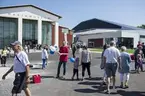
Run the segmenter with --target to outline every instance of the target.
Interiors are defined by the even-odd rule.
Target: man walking
[[[68,56],[69,50],[66,42],[64,40],[63,42],[63,46],[60,47],[59,54],[60,55],[58,67],[57,71],[57,75],[56,78],[59,78],[60,70],[62,63],[63,65],[63,78],[64,78],[66,71],[66,64],[68,60]]]
[[[113,79],[113,88],[115,88],[115,83],[116,79],[115,78],[117,67],[118,63],[119,64],[119,68],[121,68],[120,65],[120,53],[118,49],[116,48],[115,47],[115,42],[113,41],[111,41],[110,46],[110,48],[106,49],[103,56],[104,56],[104,64],[107,77],[107,89],[106,93],[109,93],[110,95],[110,79],[112,75]]]
[[[15,94],[17,95],[19,92],[20,94],[23,89],[26,95],[27,96],[31,96],[30,90],[28,88],[28,84],[30,80],[29,79],[29,67],[28,65],[30,64],[27,54],[23,51],[22,50],[22,46],[20,42],[18,41],[16,41],[13,43],[10,44],[13,46],[13,49],[15,53],[14,61],[14,65],[3,75],[2,79],[5,79],[8,74],[13,71],[15,72],[15,79],[13,83],[14,85],[12,91],[12,96]]]

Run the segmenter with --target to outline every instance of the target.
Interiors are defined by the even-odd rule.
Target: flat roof
[[[39,7],[32,5],[19,5],[17,6],[10,6],[4,7],[0,7],[0,9],[6,9],[11,8],[24,7],[33,7],[40,10],[45,12],[51,14],[60,18],[62,18],[62,17],[58,15],[48,11]]]

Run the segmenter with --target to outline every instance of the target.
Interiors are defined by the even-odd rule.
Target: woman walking
[[[86,67],[88,72],[89,78],[91,78],[91,73],[90,69],[91,61],[91,54],[86,45],[84,45],[83,48],[81,57],[82,65],[82,81],[84,79]]]
[[[119,70],[120,74],[120,80],[121,84],[120,87],[122,88],[126,87],[124,88],[128,88],[129,75],[131,74],[129,74],[130,70],[130,66],[131,60],[130,55],[126,52],[124,51],[126,51],[126,47],[124,46],[122,46],[121,49],[122,53],[121,54],[121,62],[120,66],[121,66]],[[125,84],[123,84],[124,80],[124,75],[125,77]],[[124,87],[124,85],[125,85],[125,86]]]

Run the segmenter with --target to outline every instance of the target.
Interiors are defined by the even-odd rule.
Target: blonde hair
[[[126,51],[128,49],[124,46],[122,46],[121,49],[121,51]]]
[[[17,45],[19,46],[19,50],[22,51],[23,51],[23,46],[21,45]]]

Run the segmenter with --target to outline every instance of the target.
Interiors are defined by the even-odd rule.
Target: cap
[[[16,45],[20,45],[22,44],[18,41],[16,41],[12,43],[10,44],[14,46]]]

